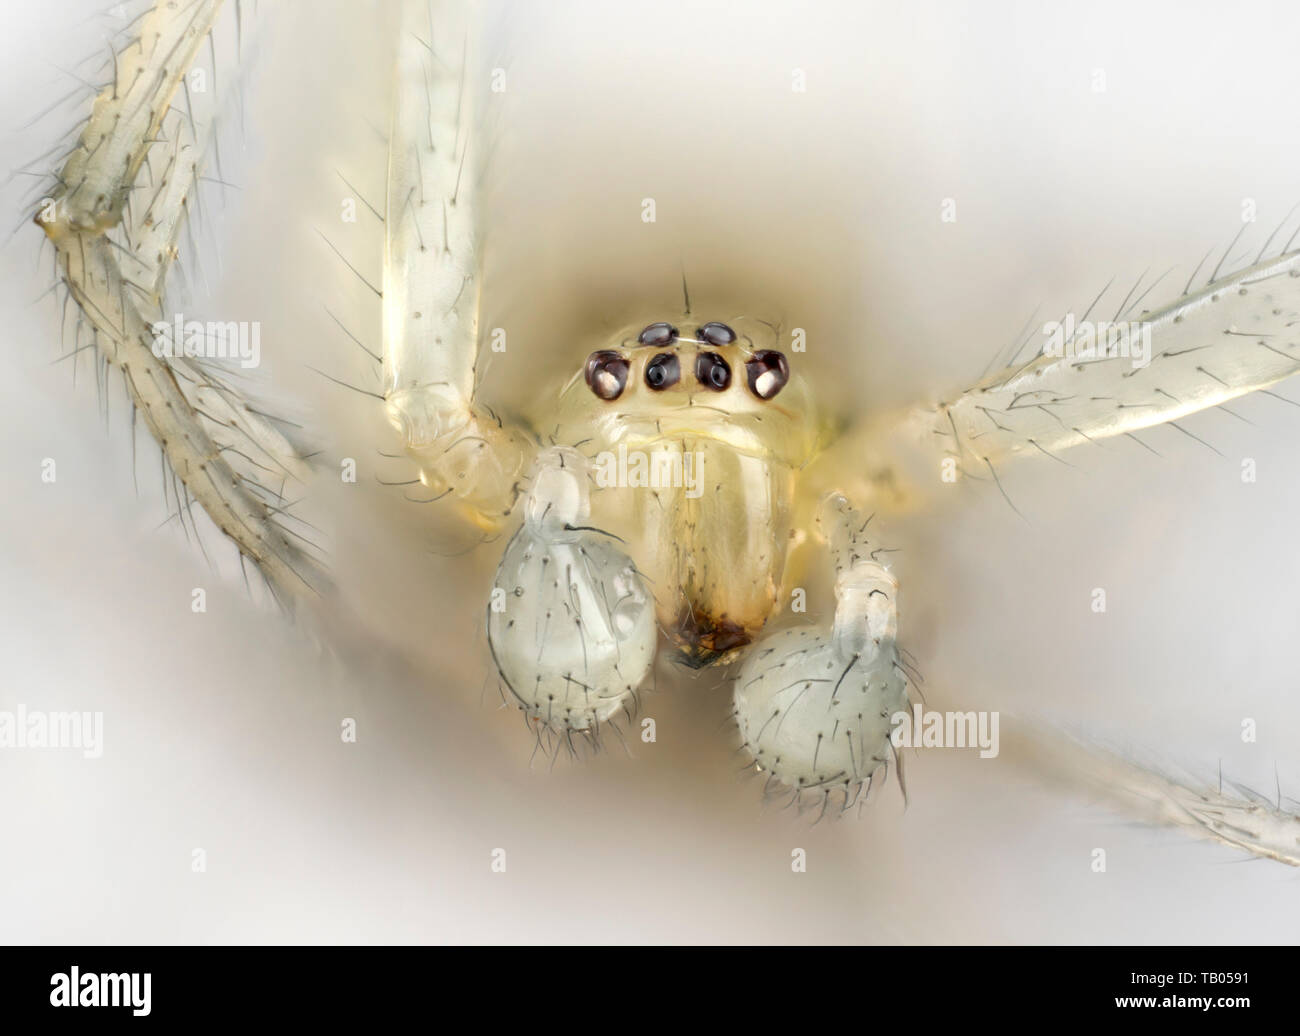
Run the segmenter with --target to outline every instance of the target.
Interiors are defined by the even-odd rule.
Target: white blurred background
[[[209,182],[199,242],[208,280],[190,308],[261,323],[268,392],[312,428],[325,471],[302,510],[328,534],[339,591],[357,617],[357,638],[327,652],[244,591],[230,547],[208,536],[214,569],[165,517],[154,449],[140,433],[137,495],[126,405],[116,385],[106,432],[87,353],[74,388],[60,339],[49,251],[27,224],[4,246],[0,589],[1,707],[104,712],[105,754],[0,749],[0,937],[7,941],[136,942],[1035,942],[1294,941],[1300,914],[1295,871],[1139,825],[972,752],[929,752],[909,760],[909,807],[892,782],[859,817],[817,824],[760,803],[760,783],[741,781],[725,673],[663,670],[643,712],[657,720],[658,740],[580,764],[529,759],[533,741],[513,711],[500,711],[480,620],[499,544],[460,557],[432,513],[376,481],[409,478],[374,401],[324,380],[309,365],[373,391],[379,383],[324,306],[378,351],[379,307],[320,240],[321,230],[374,282],[381,275],[378,222],[341,223],[344,196],[382,204],[391,11],[363,2],[285,0],[250,20],[242,143],[223,152],[225,188]],[[511,331],[485,381],[495,403],[530,403],[537,374],[574,370],[604,333],[657,306],[676,315],[683,267],[703,318],[748,312],[809,330],[807,365],[831,404],[851,414],[895,406],[970,382],[1039,308],[1038,322],[1083,309],[1113,276],[1112,311],[1134,280],[1172,271],[1146,304],[1175,296],[1207,249],[1227,247],[1249,198],[1259,215],[1232,256],[1252,256],[1300,197],[1295,4],[1095,3],[565,3],[484,5],[487,64],[507,69],[506,93],[487,97],[489,262],[483,324]],[[1293,534],[1300,511],[1300,410],[1262,397],[1186,422],[1223,457],[1168,428],[1113,446],[1003,476],[1025,523],[994,493],[972,493],[890,528],[904,590],[901,626],[932,705],[1040,714],[1213,778],[1217,769],[1267,794],[1300,788],[1300,554]],[[75,100],[24,126],[84,78],[98,82],[111,20],[99,0],[10,5],[0,93],[4,167],[20,169],[86,112]],[[5,186],[7,234],[32,183],[22,172]],[[359,483],[339,483],[337,458],[357,458]],[[358,743],[340,743],[342,717],[358,720]],[[207,589],[207,614],[190,612],[192,588]],[[1090,611],[1092,588],[1107,589],[1108,613]],[[792,849],[807,849],[808,873],[791,873]],[[657,223],[641,222],[642,198],[656,198]],[[1258,483],[1242,484],[1244,457],[1256,459]],[[490,872],[494,848],[507,850],[507,873]],[[57,483],[39,479],[45,457],[57,459]],[[1107,849],[1107,873],[1090,869],[1096,847]],[[1242,744],[1243,719],[1257,723],[1258,742]]]

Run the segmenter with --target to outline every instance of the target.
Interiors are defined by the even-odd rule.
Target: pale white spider
[[[1182,291],[1142,284],[1121,301],[1096,351],[1097,310],[1080,312],[1058,342],[1064,355],[1012,354],[1009,364],[936,404],[863,418],[821,413],[819,386],[802,377],[797,331],[744,313],[705,311],[687,295],[674,313],[631,306],[636,321],[610,336],[574,336],[562,376],[512,406],[480,398],[478,373],[492,343],[480,321],[479,145],[465,12],[453,4],[403,4],[388,147],[383,280],[383,406],[425,488],[502,553],[486,610],[489,647],[506,692],[550,751],[598,741],[650,681],[660,649],[696,667],[736,662],[733,709],[747,752],[766,782],[819,815],[861,803],[874,777],[895,757],[890,720],[910,703],[916,671],[898,643],[898,582],[888,560],[890,525],[965,479],[1003,496],[1002,474],[1023,460],[1067,463],[1072,450],[1153,427],[1270,386],[1300,370],[1300,259],[1286,233],[1268,238],[1246,264],[1215,255]],[[276,422],[203,358],[159,355],[159,328],[172,324],[165,292],[218,108],[206,93],[172,104],[222,8],[219,0],[163,0],[128,30],[139,39],[115,54],[114,71],[36,211],[76,311],[74,349],[91,342],[123,378],[140,419],[163,449],[180,513],[197,502],[289,609],[315,611],[327,589],[320,562],[286,513],[287,484],[308,479],[307,465]],[[1260,855],[1300,864],[1300,822],[1280,807],[1180,784],[1108,754],[1042,731],[1040,745],[1073,776],[1092,776],[1143,815],[1201,832]],[[780,615],[819,567],[834,567],[834,617],[815,627]]]

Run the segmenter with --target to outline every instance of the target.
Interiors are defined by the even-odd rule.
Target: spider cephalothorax
[[[797,474],[815,450],[819,424],[811,394],[782,351],[772,348],[776,334],[770,325],[748,319],[699,321],[687,315],[630,329],[587,357],[580,377],[572,379],[560,393],[560,418],[550,437],[555,443],[575,447],[588,459],[597,491],[592,498],[592,521],[602,529],[640,546],[635,560],[655,590],[659,620],[688,664],[696,667],[731,658],[756,635],[774,609],[782,581]]]

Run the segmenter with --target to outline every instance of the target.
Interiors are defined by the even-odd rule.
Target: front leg
[[[533,449],[528,437],[502,422],[476,398],[479,292],[479,236],[475,218],[476,178],[473,90],[467,82],[468,13],[463,3],[408,3],[398,48],[396,92],[390,140],[384,278],[384,392],[389,418],[420,467],[422,480],[436,493],[454,494],[470,519],[483,528],[498,528],[514,506],[520,477]]]

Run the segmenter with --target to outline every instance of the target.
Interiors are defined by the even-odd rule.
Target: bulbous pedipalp
[[[510,542],[499,565],[488,620],[489,643],[502,680],[527,718],[558,732],[590,732],[622,710],[628,710],[653,666],[657,642],[653,599],[636,567],[615,538],[584,524],[589,512],[587,468],[581,456],[571,449],[547,451],[539,461],[525,505],[525,522]]]
[[[817,523],[837,566],[835,615],[831,626],[788,629],[767,636],[753,646],[736,680],[734,698],[736,718],[745,746],[761,771],[793,791],[842,789],[846,806],[891,758],[892,717],[908,706],[907,681],[896,644],[896,581],[883,564],[873,559],[864,536],[866,526],[841,496],[826,499]]]

